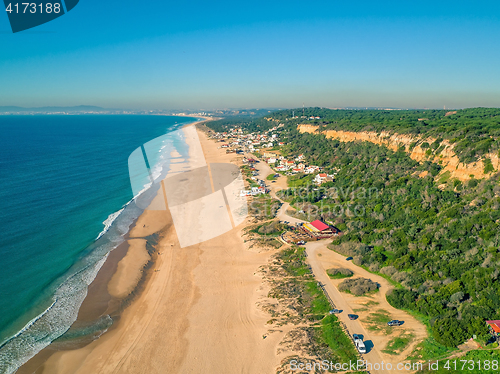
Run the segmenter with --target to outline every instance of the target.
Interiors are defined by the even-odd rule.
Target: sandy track
[[[392,363],[394,367],[405,360],[419,342],[423,340],[427,335],[426,327],[406,312],[392,307],[386,300],[386,294],[392,287],[388,281],[355,265],[350,261],[346,261],[345,257],[327,248],[328,240],[307,243],[308,260],[317,279],[323,283],[337,308],[343,311],[338,317],[341,321],[345,323],[350,333],[362,334],[367,345],[372,347],[371,351],[362,357],[372,363],[380,362]],[[354,277],[361,277],[368,278],[380,284],[379,291],[369,296],[358,297],[338,291],[337,286],[342,280],[331,280],[325,271],[332,267],[340,267],[347,268],[354,272]],[[403,326],[391,328],[392,333],[387,335],[382,331],[376,331],[370,330],[371,323],[366,322],[370,314],[379,310],[387,311],[392,319],[399,319],[405,322]],[[390,340],[400,335],[402,329],[413,334],[413,341],[399,355],[391,355],[383,352]],[[349,320],[346,314],[355,314],[359,316],[357,320]],[[386,325],[381,324],[384,330]],[[376,369],[371,372],[377,373]]]
[[[380,285],[379,291],[368,296],[359,297],[345,293],[339,293],[349,306],[351,313],[359,315],[359,320],[362,325],[366,327],[370,325],[366,321],[369,317],[370,313],[380,310],[387,311],[391,319],[395,319],[404,321],[404,325],[390,329],[393,333],[386,335],[382,331],[378,332],[370,331],[369,336],[380,353],[385,362],[402,362],[413,350],[417,344],[427,337],[427,332],[426,327],[412,316],[404,311],[395,308],[390,305],[386,298],[386,293],[394,287],[384,278],[369,272],[349,261],[345,261],[346,257],[327,248],[325,242],[316,242],[308,245],[308,249],[313,247],[309,261],[317,261],[321,267],[321,271],[329,282],[335,286],[342,282],[342,279],[330,279],[326,273],[326,270],[333,267],[341,267],[350,269],[354,274],[352,278],[361,277],[370,279]],[[403,330],[413,334],[413,339],[409,345],[398,355],[391,355],[381,352],[387,345],[390,340],[398,336],[402,329]]]
[[[373,363],[389,362],[395,365],[404,361],[407,356],[412,352],[417,344],[428,336],[426,326],[407,313],[393,307],[387,302],[386,293],[394,287],[385,278],[371,273],[349,261],[345,261],[345,257],[325,247],[331,242],[328,240],[311,242],[306,245],[308,255],[308,259],[316,279],[325,285],[326,290],[338,309],[344,310],[338,317],[346,326],[350,334],[362,334],[370,350],[367,354],[363,355],[363,359]],[[379,291],[367,297],[358,297],[338,291],[337,286],[343,280],[333,280],[327,275],[326,270],[333,267],[341,267],[350,269],[354,273],[354,277],[361,277],[368,278],[380,284]],[[404,325],[393,329],[391,334],[386,334],[382,331],[375,331],[368,329],[374,325],[366,321],[371,313],[380,310],[385,311],[389,314],[391,319],[396,319],[405,321]],[[402,352],[396,355],[387,354],[382,351],[393,338],[400,336],[403,331],[413,334],[412,340]],[[280,220],[288,221],[292,224],[303,221],[285,214],[289,207],[288,203],[284,202],[277,215]],[[281,176],[276,183],[270,183],[271,195],[278,199],[276,192],[287,187],[285,176]],[[274,172],[266,163],[262,161],[255,165],[261,179]],[[346,314],[356,314],[360,317],[356,320],[349,320]],[[371,370],[372,373],[378,373],[378,370]]]

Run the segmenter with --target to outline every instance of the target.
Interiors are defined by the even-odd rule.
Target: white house
[[[317,175],[316,176],[313,181],[318,184],[320,184],[327,180],[327,174],[325,173],[321,173]]]
[[[251,196],[251,191],[247,190],[241,190],[240,193],[240,197]]]

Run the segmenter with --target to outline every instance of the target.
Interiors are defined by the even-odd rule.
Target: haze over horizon
[[[256,107],[234,107],[230,108],[226,107],[200,108],[175,108],[171,109],[159,108],[137,108],[133,109],[124,107],[120,108],[116,108],[102,107],[93,105],[79,104],[81,105],[61,106],[53,105],[37,107],[9,106],[0,106],[0,114],[6,113],[11,114],[17,112],[51,113],[58,111],[73,112],[76,114],[87,111],[90,112],[116,113],[125,112],[137,113],[146,112],[153,112],[180,113],[184,112],[189,115],[199,112],[205,112],[208,114],[219,111],[235,112],[264,111],[266,110],[272,112],[295,109],[299,111],[304,107],[299,106],[293,107],[266,107],[262,108]],[[374,110],[402,111],[411,110],[457,110],[473,108],[488,108],[484,106],[455,108],[444,107],[440,108],[433,108],[425,107],[419,108],[415,107],[411,108],[398,108],[387,106],[355,106],[329,107],[312,105],[305,108],[319,108],[337,110],[365,110],[363,109]],[[489,108],[497,108],[498,106]]]
[[[394,1],[337,3],[309,2],[254,2],[250,5],[225,2],[210,4],[199,2],[165,4],[158,1],[144,8],[131,1],[98,3],[94,0],[81,1],[75,9],[52,22],[18,34],[11,34],[6,14],[0,16],[0,39],[2,46],[0,54],[0,105],[29,107],[91,105],[109,108],[151,109],[250,108],[318,106],[327,107],[459,108],[480,106],[498,107],[500,102],[500,51],[495,47],[500,26],[500,3],[484,1],[473,4],[459,4],[450,1],[436,2],[425,1],[413,6]]]

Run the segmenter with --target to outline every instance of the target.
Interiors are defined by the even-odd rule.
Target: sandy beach
[[[54,352],[36,373],[236,373],[273,373],[280,362],[275,352],[281,338],[277,334],[264,339],[267,330],[266,323],[270,316],[257,306],[257,302],[266,292],[257,269],[269,260],[270,252],[251,251],[246,248],[241,235],[245,222],[222,235],[201,243],[182,248],[179,243],[169,210],[146,210],[139,218],[129,237],[129,248],[126,254],[119,262],[108,284],[108,292],[115,297],[126,297],[135,287],[141,278],[142,268],[150,259],[145,247],[145,238],[159,232],[157,248],[151,259],[153,264],[143,277],[141,291],[123,312],[115,326],[97,340],[80,349]],[[219,163],[236,162],[235,154],[227,154],[198,129],[199,137],[205,158],[208,163]],[[185,164],[173,164],[171,168],[183,168]]]

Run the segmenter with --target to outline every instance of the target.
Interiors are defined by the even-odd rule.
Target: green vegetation
[[[290,176],[286,179],[289,187],[295,187],[308,186],[312,183],[312,179],[315,177],[312,175],[301,174],[298,174]]]
[[[390,341],[389,342],[386,347],[382,352],[392,355],[397,355],[404,351],[409,344],[412,340],[414,335],[410,333],[406,333],[394,338]]]
[[[278,223],[280,221],[273,220],[251,226],[245,229],[245,235],[252,234],[255,235],[250,235],[249,240],[253,243],[249,245],[251,246],[258,245],[261,249],[266,248],[272,249],[276,248],[280,248],[283,244],[278,238],[282,233],[286,231],[286,225]]]
[[[351,340],[345,333],[340,325],[337,317],[333,315],[327,315],[322,321],[321,328],[322,338],[324,341],[336,355],[340,360],[336,362],[348,362],[353,359],[353,344]]]
[[[388,296],[389,301],[394,307],[416,311],[429,318],[433,334],[439,344],[454,347],[474,335],[484,335],[488,333],[484,320],[500,318],[500,285],[495,281],[500,274],[496,266],[500,262],[499,243],[500,197],[499,174],[482,181],[474,180],[457,193],[451,185],[441,191],[432,177],[420,178],[413,175],[426,170],[432,175],[439,169],[431,163],[418,164],[401,151],[395,152],[370,143],[343,143],[317,135],[290,133],[288,146],[295,154],[303,153],[319,166],[334,165],[340,169],[333,187],[329,188],[325,198],[318,202],[296,203],[294,207],[308,212],[311,219],[318,218],[335,223],[345,234],[333,243],[334,249],[345,255],[353,256],[356,264],[382,274],[403,287]],[[294,196],[294,190],[285,193]]]
[[[338,285],[339,291],[343,292],[347,292],[357,296],[363,295],[367,293],[373,292],[378,290],[378,284],[369,279],[363,278],[358,278],[354,279],[346,279]]]
[[[381,275],[398,285],[387,299],[394,307],[407,310],[422,317],[429,326],[432,337],[425,343],[435,356],[450,351],[442,346],[455,347],[474,335],[481,341],[487,340],[489,335],[485,319],[500,319],[500,250],[500,173],[494,173],[485,153],[499,152],[500,109],[477,108],[461,110],[447,116],[445,111],[433,110],[415,111],[351,111],[305,108],[305,116],[320,116],[319,120],[291,119],[291,111],[281,111],[267,116],[265,121],[274,124],[281,122],[285,124],[280,133],[280,140],[286,144],[279,151],[286,156],[305,154],[307,164],[320,166],[328,173],[338,172],[333,182],[318,194],[301,176],[290,178],[292,188],[281,193],[298,210],[304,211],[309,219],[321,219],[335,224],[344,234],[332,243],[331,249],[354,258],[354,263]],[[428,161],[421,164],[413,160],[401,149],[395,152],[381,146],[366,142],[345,142],[329,139],[322,135],[300,134],[296,128],[298,123],[318,124],[323,129],[334,129],[354,131],[387,131],[434,138],[421,145],[433,154],[440,151],[440,142],[444,140],[455,145],[455,151],[462,162],[484,160],[484,179],[473,179],[463,183],[441,174],[437,183],[434,178],[441,172],[443,166]]]
[[[305,248],[301,247],[292,247],[282,251],[277,257],[282,263],[282,266],[286,272],[290,275],[295,277],[302,276],[306,274],[311,275],[311,272],[307,266],[305,262]]]
[[[375,312],[371,313],[367,319],[368,322],[376,324],[387,324],[387,322],[391,321],[391,318],[389,314],[386,310],[380,309]]]
[[[391,321],[392,319],[390,315],[387,311],[382,309],[379,309],[374,312],[370,313],[366,320],[367,325],[368,323],[368,330],[373,331],[382,331],[385,335],[389,335],[393,332],[394,328],[387,325],[387,322]]]
[[[242,127],[249,132],[264,131],[277,125],[272,121],[268,121],[261,117],[260,118],[256,118],[248,116],[234,116],[210,122],[205,125],[212,130],[218,132],[226,132],[231,128],[238,127]]]
[[[387,132],[414,135],[418,135],[424,138],[430,137],[437,140],[433,143],[424,143],[422,147],[427,147],[431,154],[440,154],[439,144],[443,139],[455,145],[454,149],[461,162],[469,163],[476,160],[483,155],[489,152],[497,152],[500,148],[500,108],[476,108],[457,110],[455,114],[447,115],[448,111],[442,110],[334,110],[318,108],[306,108],[305,117],[318,116],[322,119],[307,120],[302,118],[286,122],[291,124],[306,123],[318,125],[324,130],[330,129],[334,130]],[[292,110],[285,110],[266,116],[283,121],[291,117]]]
[[[257,227],[251,230],[252,231],[258,233],[262,235],[271,236],[277,236],[281,234],[286,231],[287,227],[287,225],[279,223],[279,221],[273,221],[265,224],[260,225]]]
[[[483,159],[484,169],[484,174],[487,174],[493,172],[494,170],[493,163],[492,165],[491,159],[487,158],[485,158]]]
[[[283,200],[289,202],[293,205],[300,205],[300,203],[317,203],[326,197],[328,190],[325,186],[319,187],[311,183],[313,178],[311,175],[306,176],[302,175],[288,176],[288,185],[290,188],[278,191],[277,195]]]
[[[274,218],[281,205],[280,201],[276,199],[273,199],[270,195],[266,194],[261,194],[263,195],[258,195],[252,198],[248,208],[249,214],[260,220],[265,220]]]
[[[367,311],[368,309],[369,308],[373,306],[379,305],[379,303],[375,301],[371,300],[367,301],[369,302],[364,303],[362,308],[357,308],[352,310],[355,312]]]
[[[430,154],[439,154],[443,148],[438,145],[443,140],[454,145],[454,149],[461,162],[469,163],[480,159],[485,153],[500,151],[500,108],[473,108],[458,110],[454,113],[444,110],[335,110],[320,108],[304,108],[304,117],[292,119],[292,110],[278,111],[261,118],[241,117],[233,117],[208,123],[207,126],[215,131],[224,132],[235,125],[243,127],[247,132],[266,131],[280,123],[286,124],[289,129],[300,123],[319,125],[322,130],[367,131],[397,133],[422,136],[420,137],[437,139],[431,144],[424,142],[420,144],[423,148],[427,148]],[[309,120],[310,116],[318,116],[321,118]],[[412,144],[413,148],[418,144]]]
[[[448,359],[439,360],[437,363],[433,362],[434,366],[430,368],[428,366],[422,370],[417,372],[417,374],[433,373],[436,374],[460,374],[464,373],[471,374],[481,374],[498,372],[500,363],[500,351],[496,350],[477,350],[468,352],[463,356],[462,356],[447,360]]]
[[[351,270],[344,268],[332,268],[327,270],[327,274],[328,274],[330,278],[335,279],[339,279],[351,277],[353,276],[353,272]]]
[[[441,345],[431,336],[426,339],[417,345],[413,352],[407,357],[408,360],[417,361],[422,360],[439,359],[437,358],[448,357],[453,351],[457,350]]]
[[[314,279],[310,270],[305,262],[306,257],[304,248],[294,246],[283,250],[275,256],[275,262],[284,272],[280,282],[276,283],[268,295],[279,300],[290,300],[293,304],[287,305],[285,309],[297,313],[301,320],[294,320],[295,325],[300,322],[309,321],[313,323],[310,328],[306,329],[307,337],[311,340],[307,345],[308,354],[335,362],[346,362],[357,360],[357,354],[353,343],[343,330],[337,317],[328,313],[331,307],[323,292]]]
[[[247,165],[244,165],[240,167],[241,174],[242,173],[246,178],[250,178],[252,176],[252,172],[251,167]],[[253,183],[253,181],[249,179],[246,180],[250,180],[249,184]]]

